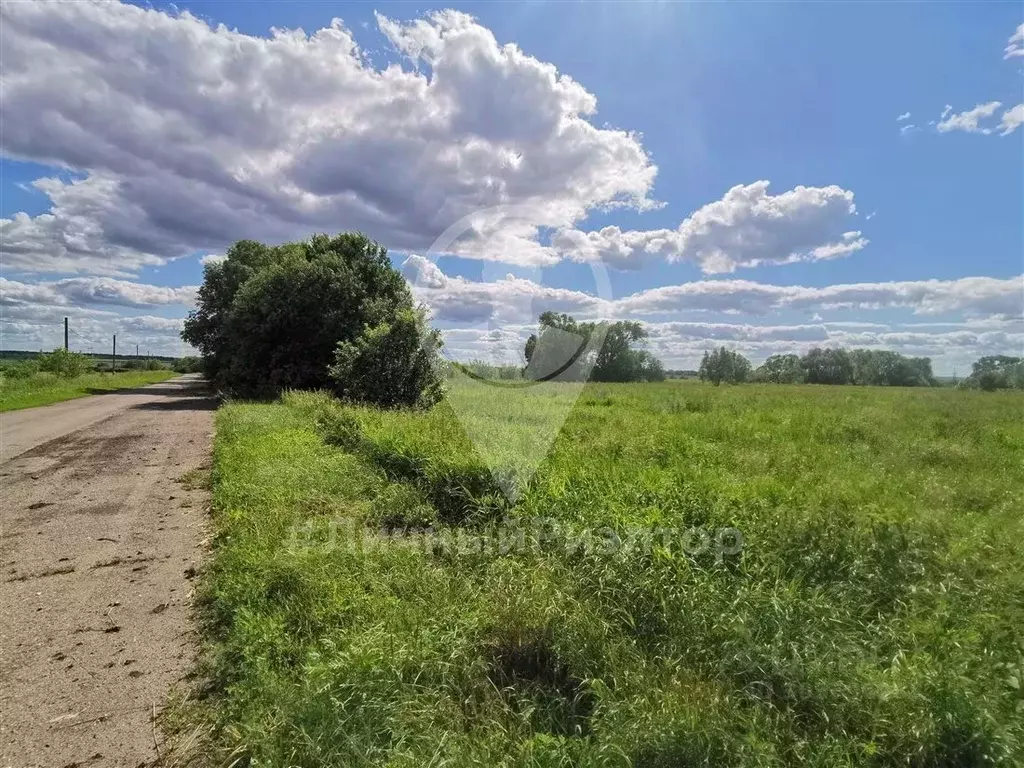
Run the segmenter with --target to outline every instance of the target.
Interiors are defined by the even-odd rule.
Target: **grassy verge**
[[[24,378],[10,378],[0,377],[0,412],[15,410],[44,405],[107,391],[136,387],[156,383],[177,376],[173,371],[131,371],[113,374],[107,373],[92,373],[68,379],[45,373],[36,373]]]
[[[180,728],[205,728],[199,763],[308,766],[374,765],[643,766],[958,766],[1018,764],[1024,754],[1024,522],[1024,399],[1017,394],[921,390],[751,386],[734,388],[670,383],[587,387],[539,470],[513,505],[507,502],[445,404],[424,414],[340,407],[319,395],[293,394],[277,404],[230,404],[218,412],[214,468],[215,555],[202,587],[204,694],[177,714]],[[392,534],[405,528],[480,534],[502,516],[521,526],[549,517],[576,529],[605,526],[624,535],[634,528],[736,527],[746,539],[742,553],[688,552],[670,543],[608,552],[550,542],[503,553],[484,545],[452,548]],[[514,446],[520,426],[498,418],[492,428]]]

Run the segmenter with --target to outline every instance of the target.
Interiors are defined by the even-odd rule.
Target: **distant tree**
[[[594,362],[593,351],[589,349],[589,342],[595,330],[594,324],[578,322],[567,314],[547,311],[540,315],[540,330],[532,345],[528,339],[523,355],[528,355],[527,377],[536,380],[556,379],[563,381],[581,381],[587,379]]]
[[[805,372],[799,356],[795,354],[781,354],[770,356],[755,372],[755,380],[773,383],[802,383],[805,378]]]
[[[497,364],[481,360],[472,360],[467,363],[457,362],[453,363],[454,367],[473,377],[489,380],[521,380],[523,376],[523,370],[522,366],[515,365]]]
[[[637,353],[639,376],[641,380],[651,382],[659,382],[666,380],[666,372],[660,360],[646,350],[642,350]]]
[[[629,321],[598,324],[579,322],[565,313],[545,312],[540,317],[540,333],[527,338],[524,354],[528,364],[526,371],[527,377],[539,380],[553,378],[564,381],[580,381],[588,378],[595,381],[618,382],[661,380],[665,377],[663,368],[650,352],[641,348],[647,339],[647,332],[640,323]],[[590,350],[592,340],[601,339],[600,346]]]
[[[705,352],[698,372],[701,381],[709,381],[717,386],[723,382],[734,384],[742,383],[750,377],[752,370],[751,364],[741,353],[721,347],[710,352]]]
[[[980,357],[972,366],[972,374],[959,384],[960,388],[977,388],[986,391],[993,391],[1001,389],[1024,389],[1024,358],[1002,355]]]
[[[993,391],[1006,388],[1003,377],[997,372],[993,370],[983,370],[977,374],[976,378],[978,387],[984,391]]]
[[[859,385],[877,385],[879,376],[876,355],[874,351],[865,349],[854,349],[849,351],[850,360],[853,366],[853,379],[852,383]]]
[[[907,386],[938,386],[938,381],[933,372],[931,359],[927,357],[914,357],[908,358],[913,377],[913,382]]]
[[[421,376],[419,346],[409,343],[410,334],[417,333],[427,349],[434,342],[424,324],[409,319],[414,307],[406,282],[388,260],[386,248],[360,234],[344,234],[333,237],[318,234],[307,241],[271,247],[251,241],[241,241],[230,248],[224,261],[207,265],[195,310],[186,321],[182,337],[202,352],[205,371],[217,386],[240,395],[273,395],[285,388],[331,389],[348,397],[378,396],[365,387],[369,370],[395,384],[393,372],[403,367],[417,373],[410,378],[423,384],[425,390],[439,384],[439,377]],[[419,393],[413,398],[407,386],[400,386],[394,404],[415,405],[424,402]],[[391,358],[383,362],[381,355],[391,341]],[[338,359],[339,344],[347,345]],[[343,382],[342,373],[352,378]]]
[[[819,384],[851,384],[854,380],[854,370],[853,363],[849,354],[846,350],[838,348],[813,348],[800,360],[805,372],[805,379],[808,383]]]
[[[931,386],[935,382],[929,358],[911,358],[892,351],[878,350],[854,349],[849,354],[854,370],[853,383],[861,385],[890,386]]]
[[[995,355],[993,356],[984,356],[978,359],[972,366],[972,375],[988,371],[1002,372],[1012,368],[1024,362],[1024,358],[1002,355]]]
[[[591,380],[603,382],[624,382],[643,380],[644,355],[642,350],[635,350],[632,346],[646,340],[648,334],[639,323],[625,321],[612,323],[606,326],[603,342],[598,352],[595,364],[591,373]]]
[[[529,364],[532,358],[537,342],[537,335],[532,333],[526,341],[524,353],[526,363]]]

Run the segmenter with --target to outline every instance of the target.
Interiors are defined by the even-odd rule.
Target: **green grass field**
[[[0,376],[0,412],[15,410],[44,405],[98,393],[153,384],[180,375],[169,371],[136,371],[111,373],[90,373],[72,378],[64,378],[48,373],[36,373],[23,378],[11,378]]]
[[[203,688],[168,719],[188,740],[199,763],[274,766],[941,766],[1018,765],[1024,757],[1024,398],[1018,394],[922,389],[791,386],[713,387],[688,382],[587,386],[536,474],[511,504],[445,403],[424,414],[340,407],[323,396],[295,393],[276,404],[229,404],[218,412],[214,467],[215,554],[202,580]],[[551,537],[504,553],[489,539],[454,539],[454,532],[484,534],[530,527],[545,518],[572,532],[658,530],[653,545],[608,550]],[[485,454],[512,465],[527,452],[532,425],[498,408]],[[686,547],[664,532],[740,530],[744,547]],[[387,534],[408,527],[447,532],[448,540],[395,539]],[[477,397],[505,403],[508,393],[486,387]],[[556,407],[557,393],[538,397],[537,412]],[[476,434],[488,416],[482,407],[468,417]]]

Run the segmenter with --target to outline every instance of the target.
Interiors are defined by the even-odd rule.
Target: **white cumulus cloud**
[[[127,307],[148,307],[177,305],[190,306],[194,303],[197,286],[168,287],[144,284],[103,277],[85,277],[28,283],[0,278],[0,302],[5,306],[28,303],[36,303],[69,306],[107,305]]]
[[[956,114],[949,114],[952,108],[947,105],[943,113],[942,118],[935,127],[938,131],[944,133],[954,131],[988,134],[992,132],[991,128],[982,126],[981,121],[990,118],[1002,104],[998,101],[991,101],[986,103],[977,105],[972,109]]]
[[[413,253],[402,263],[402,273],[410,284],[417,286],[421,286],[432,289],[442,289],[447,283],[447,278],[442,271],[435,263],[424,257]]]
[[[834,185],[826,187],[798,187],[774,196],[768,193],[769,181],[762,180],[732,188],[719,200],[704,206],[685,219],[678,228],[643,231],[624,231],[614,225],[595,231],[561,230],[552,238],[552,247],[567,258],[579,261],[600,261],[619,269],[639,269],[655,257],[698,264],[705,273],[731,272],[740,267],[833,259],[850,254],[866,246],[869,241],[856,231],[845,231],[856,210],[853,193]]]
[[[1018,26],[1013,35],[1009,38],[1004,57],[1006,59],[1024,56],[1024,22]]]
[[[1024,103],[1015,106],[1004,112],[999,126],[1000,134],[1004,136],[1009,134],[1016,130],[1024,121]]]
[[[654,314],[696,310],[763,315],[785,309],[811,311],[842,309],[875,310],[898,308],[909,309],[917,314],[935,314],[947,312],[959,312],[970,315],[1019,318],[1024,312],[1024,277],[1005,279],[982,277],[971,277],[954,280],[931,280],[843,284],[822,287],[782,286],[742,280],[703,281],[650,289],[615,301],[615,311],[621,315]]]
[[[119,3],[5,3],[0,8],[4,71],[0,92],[4,105],[3,154],[76,171],[78,176],[40,180],[35,186],[50,198],[50,210],[39,216],[20,214],[2,221],[4,264],[21,271],[103,273],[120,277],[195,251],[218,252],[242,236],[274,242],[307,236],[311,231],[362,230],[394,249],[421,250],[461,217],[497,206],[516,206],[514,227],[498,213],[478,213],[471,232],[452,249],[473,257],[537,263],[553,259],[535,241],[539,228],[568,228],[594,208],[612,205],[647,207],[656,170],[635,134],[590,123],[597,99],[574,80],[494,35],[465,14],[445,10],[406,25],[378,15],[378,26],[398,52],[418,66],[373,68],[341,20],[308,35],[300,30],[277,30],[267,39],[212,26],[186,12],[176,15]]]
[[[816,287],[771,284],[735,279],[703,280],[648,289],[616,299],[603,299],[581,291],[548,287],[527,279],[510,276],[486,283],[446,276],[432,263],[428,280],[411,281],[416,297],[430,307],[438,322],[478,322],[499,317],[506,322],[531,322],[546,310],[565,312],[583,317],[629,317],[665,315],[696,311],[759,316],[794,310],[809,313],[837,310],[871,311],[904,308],[916,314],[960,313],[968,317],[1019,320],[1024,316],[1024,275],[1008,279],[972,277],[958,279],[853,283]],[[411,256],[406,275],[419,276],[426,260]]]

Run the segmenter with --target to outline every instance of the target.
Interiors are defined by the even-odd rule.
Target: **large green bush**
[[[356,340],[339,342],[336,347],[334,364],[328,369],[336,391],[346,399],[370,403],[383,407],[392,407],[411,404],[426,407],[435,404],[442,396],[441,382],[436,373],[434,360],[441,343],[439,333],[428,328],[422,312],[403,308],[392,321],[365,327]]]
[[[39,371],[39,365],[37,360],[33,359],[26,359],[24,360],[13,360],[0,363],[0,373],[4,378],[21,380],[29,378]]]
[[[189,356],[174,360],[171,366],[174,371],[178,373],[194,373],[202,371],[202,361],[198,358]]]
[[[425,404],[437,399],[428,392],[439,385],[437,374],[430,366],[423,367],[422,351],[435,341],[422,321],[409,325],[406,319],[414,310],[413,300],[404,279],[388,260],[386,248],[360,234],[347,233],[332,237],[317,235],[307,241],[274,246],[242,240],[229,249],[226,260],[207,266],[195,310],[186,321],[182,337],[202,352],[204,371],[217,387],[242,396],[272,396],[287,388],[328,389],[346,397],[395,406]],[[379,335],[402,338],[401,344],[378,343]],[[382,393],[386,387],[398,387],[390,396]],[[367,383],[376,376],[379,383],[371,388]],[[339,344],[345,351],[336,359]],[[333,376],[327,369],[334,364]]]
[[[38,363],[40,371],[51,373],[64,378],[74,378],[87,372],[92,366],[91,362],[87,356],[61,348],[59,348],[50,353],[40,355]]]
[[[130,359],[125,362],[123,367],[127,370],[138,370],[153,371],[168,370],[170,367],[160,360],[151,358],[145,359]]]

